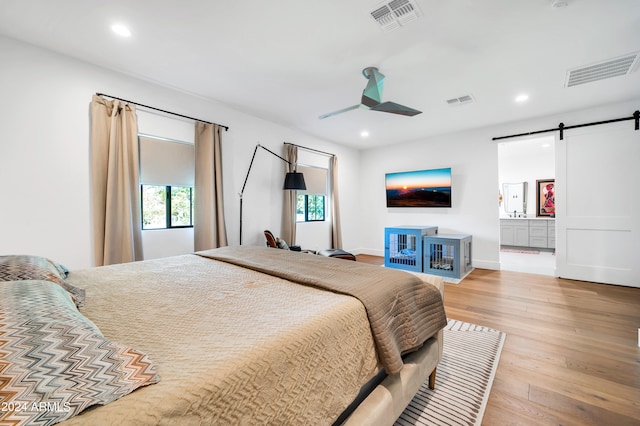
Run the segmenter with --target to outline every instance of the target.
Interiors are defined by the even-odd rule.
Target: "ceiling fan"
[[[390,101],[381,102],[382,92],[385,76],[375,67],[367,67],[362,72],[364,76],[368,81],[366,86],[363,92],[360,104],[352,106],[326,114],[319,116],[319,119],[323,119],[352,110],[359,108],[409,116],[414,116],[422,112]]]

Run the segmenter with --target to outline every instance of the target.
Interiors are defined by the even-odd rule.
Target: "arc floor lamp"
[[[254,150],[252,158],[239,196],[240,196],[240,245],[242,245],[243,203],[243,195],[247,182],[258,148],[261,148],[275,156],[290,165],[294,165],[294,172],[287,172],[285,178],[283,186],[283,190],[306,190],[306,186],[303,174],[296,171],[296,164],[292,163],[284,158],[265,147],[259,144],[257,144]]]

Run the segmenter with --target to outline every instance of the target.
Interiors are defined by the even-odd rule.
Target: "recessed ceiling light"
[[[123,25],[119,24],[116,24],[111,27],[112,31],[119,35],[123,37],[130,37],[131,33],[129,29]]]
[[[365,130],[361,132],[360,135],[361,137],[365,138],[369,136],[369,132]]]
[[[529,99],[529,96],[525,94],[519,94],[515,99],[516,102],[523,102]]]

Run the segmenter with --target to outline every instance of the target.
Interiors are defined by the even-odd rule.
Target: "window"
[[[326,220],[326,211],[327,178],[328,172],[326,168],[298,165],[297,170],[303,173],[307,189],[297,192],[296,217],[296,222],[314,222]]]
[[[193,196],[195,160],[194,148],[193,144],[157,139],[146,136],[140,136],[140,170],[142,230],[157,229],[188,228],[193,226]]]
[[[325,195],[314,195],[302,194],[297,196],[296,220],[300,222],[325,221]]]
[[[192,216],[193,208],[193,188],[184,186],[144,185],[141,185],[142,230],[155,229],[184,228],[193,226]]]

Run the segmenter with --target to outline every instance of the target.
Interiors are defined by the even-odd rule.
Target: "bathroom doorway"
[[[499,189],[501,198],[498,214],[501,222],[500,249],[500,269],[505,270],[555,276],[556,263],[555,250],[555,221],[553,217],[536,215],[537,206],[538,180],[554,181],[555,177],[555,135],[541,137],[507,141],[498,144]],[[509,197],[520,197],[516,213],[506,211],[505,184],[516,184],[507,186],[513,188],[527,188],[518,194],[510,193]],[[518,235],[514,240],[511,235]]]

